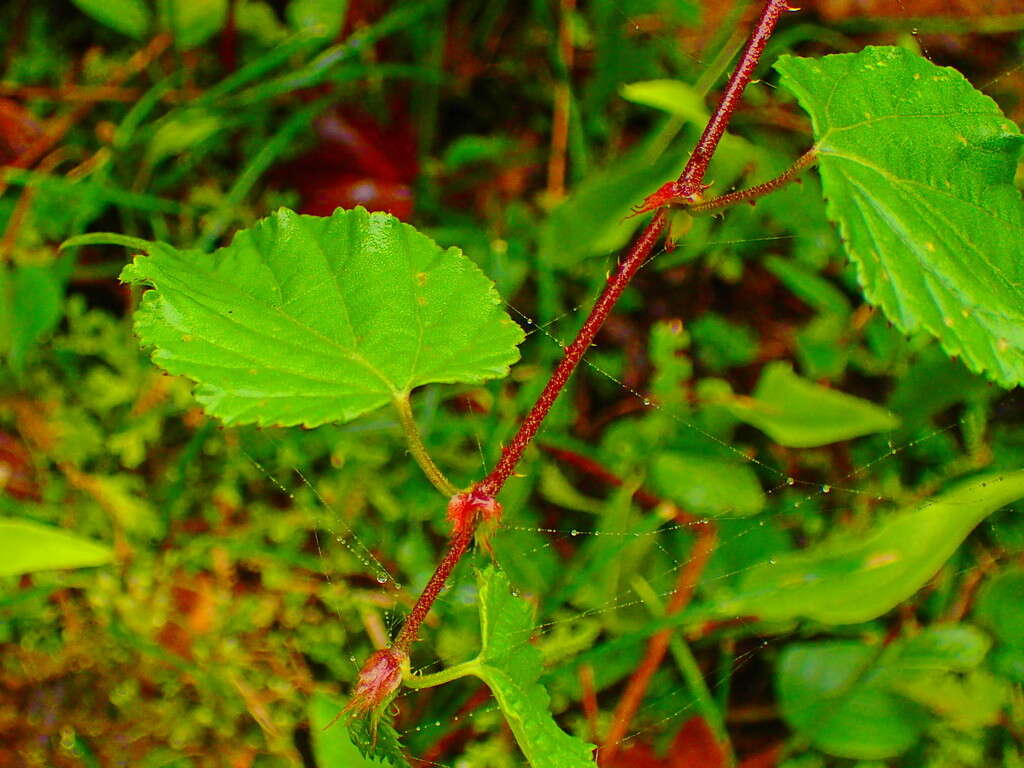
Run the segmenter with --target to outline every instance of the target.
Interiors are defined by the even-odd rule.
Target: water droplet
[[[768,561],[770,565],[775,565],[777,562],[775,558],[773,557],[774,558],[770,558]]]
[[[580,532],[576,529],[572,529],[570,532],[570,535],[574,537],[578,535],[579,533]]]
[[[649,406],[652,404],[650,400],[648,398],[644,398],[642,402],[644,406]]]
[[[352,654],[349,658],[350,661],[354,663],[356,662],[356,657],[353,655]]]
[[[786,478],[786,484],[790,486],[793,486],[796,482],[794,477],[791,476]]]
[[[821,492],[826,494],[831,492],[832,489],[830,485],[826,484],[821,486]]]
[[[381,573],[376,576],[377,583],[383,584],[387,583],[388,579],[386,574]]]

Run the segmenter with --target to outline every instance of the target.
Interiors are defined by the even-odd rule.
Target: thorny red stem
[[[416,640],[419,627],[452,571],[467,549],[474,536],[473,526],[456,530],[450,541],[447,551],[411,610],[401,630],[392,645],[394,649],[407,653],[412,643]]]
[[[765,47],[782,13],[788,9],[788,0],[768,0],[729,80],[716,109],[709,120],[679,180],[682,186],[694,192],[700,189],[709,164],[747,85],[752,77]]]
[[[565,348],[564,355],[542,392],[512,439],[504,448],[497,464],[490,474],[474,486],[472,493],[484,497],[495,497],[510,476],[562,390],[631,279],[648,258],[668,223],[665,209],[658,209],[625,256],[621,259],[573,342]],[[719,102],[677,183],[694,194],[700,190],[708,165],[781,14],[788,7],[787,0],[768,0]],[[467,549],[474,534],[474,526],[454,531],[447,551],[407,618],[392,647],[407,652],[417,635],[419,627],[452,571]]]

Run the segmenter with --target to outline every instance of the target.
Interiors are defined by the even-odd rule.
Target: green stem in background
[[[408,394],[404,394],[393,401],[410,452],[413,457],[431,483],[439,492],[447,497],[455,495],[458,490],[435,464],[424,445],[411,408]]]
[[[689,691],[695,700],[697,710],[714,733],[719,743],[725,751],[728,765],[735,765],[735,759],[722,712],[708,686],[698,663],[689,645],[679,634],[672,636],[669,642],[669,648]]]
[[[817,159],[817,152],[813,148],[797,159],[792,166],[779,176],[758,185],[714,198],[694,205],[685,206],[684,209],[693,214],[711,213],[744,202],[750,202],[752,205],[755,200],[772,192],[790,182],[796,181],[800,173],[815,163]]]
[[[481,663],[477,657],[469,661],[464,662],[431,674],[413,674],[404,678],[403,683],[410,688],[421,689],[433,687],[464,677],[477,674]]]

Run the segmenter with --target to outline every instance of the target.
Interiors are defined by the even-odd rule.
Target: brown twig
[[[552,201],[560,199],[565,193],[566,159],[569,130],[571,90],[571,76],[574,52],[571,34],[572,15],[575,11],[576,0],[560,0],[560,14],[558,36],[561,61],[561,79],[555,84],[552,123],[551,145],[549,156],[547,180],[547,190]]]
[[[70,111],[49,121],[41,136],[26,148],[21,155],[9,163],[9,167],[24,169],[31,168],[55,146],[66,135],[69,130],[91,112],[96,102],[80,103]],[[164,32],[156,36],[144,47],[131,56],[125,65],[116,69],[105,85],[109,87],[116,87],[145,68],[155,59],[165,51],[172,41],[171,37]],[[6,191],[8,185],[5,178],[0,177],[0,196]]]
[[[600,751],[600,763],[609,764],[613,761],[637,711],[645,695],[651,679],[663,660],[674,631],[670,628],[659,632],[649,638],[644,657],[632,675],[613,715],[613,720]],[[715,526],[707,521],[694,527],[696,534],[693,549],[689,558],[678,574],[676,588],[666,608],[665,616],[672,616],[685,608],[692,598],[701,574],[716,545],[717,537]]]

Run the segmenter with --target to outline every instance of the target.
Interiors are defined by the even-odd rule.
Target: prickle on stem
[[[649,195],[638,205],[634,207],[629,217],[635,216],[667,206],[677,206],[684,207],[698,204],[703,201],[703,192],[711,186],[702,184],[695,186],[686,182],[670,181],[661,186],[653,193]]]

